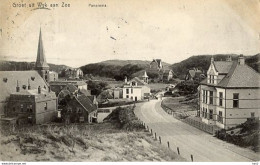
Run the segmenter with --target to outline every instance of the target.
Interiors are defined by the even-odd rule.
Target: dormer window
[[[132,86],[136,86],[136,82],[134,80],[132,83]]]

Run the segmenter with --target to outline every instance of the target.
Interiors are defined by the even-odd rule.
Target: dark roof
[[[94,104],[93,103],[87,96],[83,95],[77,95],[79,96],[74,98],[82,105],[84,109],[88,111],[89,113],[94,111],[97,110],[97,106]]]
[[[44,49],[42,40],[41,29],[40,31],[38,45],[37,58],[35,66],[37,68],[49,68],[49,67],[46,61]]]
[[[70,84],[65,85],[67,86],[63,88],[63,89],[67,90],[71,93],[75,92],[79,89],[74,85],[69,83]]]
[[[152,59],[154,60],[150,63],[154,62],[157,63],[157,66],[160,67],[161,61],[161,59]]]
[[[33,70],[31,71],[0,71],[0,92],[1,90],[0,98],[0,102],[5,100],[6,98],[10,96],[10,94],[16,92],[17,80],[20,88],[20,92],[25,91],[28,89],[28,82],[30,85],[32,90],[33,89],[38,89],[39,86],[43,88],[45,86],[46,90],[48,88],[48,84],[44,80],[38,73],[38,72]],[[26,86],[26,89],[23,88],[23,86]]]
[[[232,61],[214,61],[213,63],[215,68],[219,74],[227,74],[229,71],[233,63]]]
[[[227,75],[219,82],[217,86],[223,87],[238,88],[236,87],[247,88],[256,88],[260,87],[260,74],[245,64],[243,65],[238,64],[237,62],[233,62],[233,64],[230,69]]]
[[[163,75],[164,76],[168,76],[169,74],[169,72],[174,72],[171,70],[164,70]]]
[[[259,88],[260,86],[260,74],[245,64],[241,65],[236,61],[233,61],[231,66],[228,72],[224,78],[216,85],[207,83],[207,79],[205,79],[199,84],[202,84],[220,87],[227,88]]]
[[[93,95],[89,95],[91,96],[86,96],[93,102],[95,100],[95,96]]]

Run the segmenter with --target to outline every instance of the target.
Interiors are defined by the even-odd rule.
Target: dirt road
[[[135,113],[139,119],[149,126],[149,130],[157,133],[157,140],[159,135],[162,140],[162,145],[167,145],[168,140],[171,148],[175,152],[177,152],[177,147],[179,147],[180,155],[190,161],[191,161],[191,153],[193,156],[193,160],[198,162],[210,162],[212,161],[217,162],[221,161],[230,162],[236,162],[241,161],[246,162],[259,160],[259,156],[251,150],[239,147],[225,142],[216,138],[209,134],[195,128],[191,126],[176,119],[164,112],[160,105],[160,100],[150,100],[152,101],[142,104],[138,104],[136,108]]]

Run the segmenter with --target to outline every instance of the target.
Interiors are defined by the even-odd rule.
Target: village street
[[[149,125],[149,131],[153,130],[153,137],[156,131],[157,139],[161,137],[163,145],[167,145],[167,141],[169,141],[170,147],[173,151],[177,153],[177,147],[179,147],[180,155],[190,161],[191,161],[191,153],[193,156],[194,161],[201,161],[205,162],[214,161],[228,161],[226,162],[235,161],[255,161],[259,160],[259,156],[252,151],[248,149],[238,147],[232,144],[227,143],[214,137],[211,135],[189,125],[183,122],[176,119],[170,115],[169,115],[162,109],[160,105],[161,101],[157,100],[150,100],[149,102],[142,104],[138,104],[135,110],[135,113],[138,118],[145,123],[146,129]]]

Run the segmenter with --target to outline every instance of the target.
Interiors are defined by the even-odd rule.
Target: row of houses
[[[36,63],[35,66],[35,70],[27,71],[0,71],[0,88],[1,92],[0,99],[0,113],[1,121],[12,123],[25,123],[40,124],[52,121],[62,115],[65,120],[77,122],[89,122],[96,121],[97,115],[97,110],[98,106],[96,101],[95,96],[91,96],[90,92],[87,88],[87,84],[82,80],[59,81],[57,72],[49,71],[49,66],[46,61],[42,38],[41,29],[40,31],[38,46]],[[66,104],[61,105],[66,97]],[[63,107],[62,111],[58,111],[60,107]],[[75,75],[79,75],[77,71]],[[76,79],[78,77],[72,77]]]

